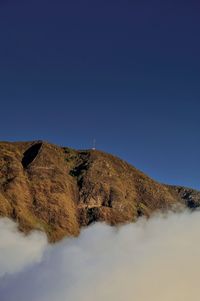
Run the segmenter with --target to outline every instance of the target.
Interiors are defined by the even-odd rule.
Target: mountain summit
[[[0,215],[8,217],[18,222],[20,230],[27,233],[35,228],[46,232],[50,241],[57,241],[66,236],[77,236],[81,228],[97,221],[103,221],[111,225],[116,225],[135,221],[142,215],[149,217],[154,211],[178,210],[183,207],[195,208],[200,205],[200,192],[187,188],[160,184],[124,161],[112,155],[96,150],[77,151],[66,147],[61,147],[41,141],[32,142],[0,142]]]

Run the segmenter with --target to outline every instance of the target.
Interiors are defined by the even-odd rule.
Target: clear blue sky
[[[76,148],[90,148],[94,136],[97,140],[97,148],[118,155],[161,182],[190,186],[200,189],[200,134],[200,41],[199,37],[200,27],[200,4],[195,1],[161,1],[93,0],[55,1],[40,0],[28,1],[0,0],[0,140],[25,140],[42,139]]]

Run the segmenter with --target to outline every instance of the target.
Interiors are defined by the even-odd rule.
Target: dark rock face
[[[175,191],[180,197],[188,208],[193,210],[199,207],[200,207],[200,192],[196,190],[189,188],[178,186],[171,186],[171,189]]]
[[[34,143],[31,147],[26,150],[23,155],[22,162],[23,167],[26,168],[32,163],[34,159],[36,159],[37,156],[42,147],[42,143],[40,142],[36,143]]]
[[[200,205],[200,193],[193,190],[180,187],[161,185],[127,163],[111,155],[98,151],[91,150],[85,151],[78,151],[68,148],[63,148],[41,141],[13,143],[4,142],[0,143],[0,215],[9,217],[17,221],[21,230],[27,232],[33,229],[39,229],[46,232],[50,241],[56,241],[65,236],[75,236],[79,234],[80,228],[97,221],[104,221],[111,225],[115,225],[134,221],[140,216],[144,215],[148,217],[155,211],[164,211],[182,206],[187,206],[193,209]]]

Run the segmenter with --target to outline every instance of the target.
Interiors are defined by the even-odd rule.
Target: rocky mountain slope
[[[39,229],[46,232],[50,241],[57,241],[67,235],[74,236],[78,235],[81,227],[88,225],[96,221],[104,221],[109,224],[114,225],[135,221],[141,215],[149,216],[156,211],[177,210],[185,206],[196,209],[200,204],[200,192],[181,187],[169,186],[158,183],[124,161],[103,152],[93,150],[79,151],[68,148],[63,148],[41,141],[12,143],[6,142],[0,142],[0,216],[7,216],[18,222],[20,229],[26,233],[33,229]]]

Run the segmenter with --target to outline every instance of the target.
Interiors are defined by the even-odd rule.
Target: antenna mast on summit
[[[92,150],[96,150],[96,139],[93,139],[93,145]]]

